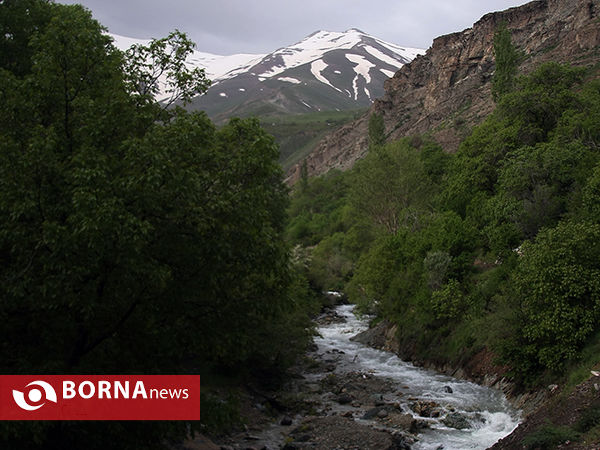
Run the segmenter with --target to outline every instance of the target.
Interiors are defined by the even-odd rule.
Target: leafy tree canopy
[[[275,143],[254,120],[233,120],[218,131],[205,115],[166,107],[206,91],[209,83],[201,70],[189,71],[183,63],[193,44],[178,31],[145,47],[137,46],[124,54],[116,49],[100,24],[80,5],[65,6],[44,0],[0,1],[0,53],[0,232],[0,317],[3,327],[0,349],[1,371],[7,373],[170,373],[208,367],[255,367],[265,371],[280,368],[306,338],[306,321],[302,321],[303,282],[291,273],[283,232],[287,199]],[[185,424],[44,424],[3,424],[1,436],[9,447],[30,448],[41,442],[47,448],[150,448],[170,437],[181,439],[188,429]],[[153,100],[163,82],[170,97],[165,105]]]

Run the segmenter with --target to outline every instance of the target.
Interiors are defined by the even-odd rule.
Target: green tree
[[[432,293],[432,298],[431,300],[433,313],[437,319],[457,319],[464,308],[464,304],[465,300],[462,292],[460,283],[453,279],[450,279],[447,284]]]
[[[594,169],[593,173],[587,181],[587,183],[583,189],[583,216],[589,220],[600,223],[600,165],[597,165]]]
[[[519,300],[519,308],[522,322],[518,332],[522,341],[518,344],[523,359],[530,359],[543,368],[561,369],[566,361],[573,358],[589,336],[598,329],[598,321],[600,314],[600,226],[592,223],[565,221],[552,228],[540,232],[533,243],[524,244],[522,250],[523,254],[514,277],[515,294]]]
[[[369,144],[369,149],[372,150],[377,149],[384,145],[386,140],[385,131],[385,126],[383,117],[380,113],[373,112],[369,118],[368,130]]]
[[[492,81],[492,94],[494,101],[498,102],[505,94],[513,90],[519,64],[522,58],[521,54],[514,46],[511,39],[511,33],[504,21],[498,28],[494,34],[493,43],[495,62],[495,72]]]
[[[204,69],[196,68],[191,69],[186,63],[186,59],[192,52],[195,46],[184,33],[176,30],[164,38],[152,40],[148,45],[136,44],[130,47],[125,53],[125,59],[124,72],[126,76],[129,89],[138,97],[140,102],[148,102],[155,105],[154,97],[162,93],[161,103],[164,111],[176,102],[189,103],[194,96],[207,90],[211,82],[206,78]]]
[[[402,226],[413,228],[418,227],[421,213],[427,209],[429,197],[432,191],[429,183],[424,182],[428,177],[418,151],[410,146],[405,140],[389,144],[370,154],[356,165],[354,173],[351,195],[351,201],[356,211],[367,216],[376,224],[389,233],[394,233]]]
[[[301,166],[300,175],[300,188],[303,193],[305,193],[308,189],[308,168],[307,161],[308,160],[304,159]]]
[[[10,37],[4,36],[0,69],[0,263],[0,317],[3,321],[0,370],[5,373],[173,373],[196,367],[251,367],[273,370],[288,360],[306,335],[302,312],[302,286],[287,290],[292,282],[283,235],[287,197],[276,144],[253,120],[235,120],[218,131],[204,114],[166,108],[154,101],[156,68],[164,69],[174,98],[181,102],[209,86],[202,72],[187,72],[180,67],[192,45],[179,32],[145,50],[138,48],[127,57],[113,47],[105,31],[82,6],[66,6],[43,0],[27,0],[33,14],[25,19],[19,2],[0,2],[0,18],[10,24]],[[1,424],[0,445],[9,448],[148,448],[164,446],[170,438],[180,442],[190,430],[189,425],[168,423],[153,424],[132,422],[127,424],[89,423]],[[124,68],[138,67],[126,75]],[[28,48],[23,54],[12,50]]]

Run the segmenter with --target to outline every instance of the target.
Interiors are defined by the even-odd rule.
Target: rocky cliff
[[[385,83],[385,95],[374,102],[368,113],[354,122],[341,128],[324,138],[307,158],[308,175],[319,175],[333,168],[347,169],[366,154],[369,116],[375,112],[383,116],[389,141],[406,136],[428,133],[449,152],[455,152],[460,142],[473,126],[481,122],[495,107],[490,94],[492,76],[494,72],[493,37],[499,25],[505,21],[512,34],[513,44],[526,55],[520,67],[522,73],[527,73],[547,60],[589,66],[597,64],[600,58],[600,0],[538,0],[519,7],[485,15],[469,29],[436,38],[426,53],[404,66]],[[288,172],[288,180],[292,183],[299,178],[300,168],[299,164]]]

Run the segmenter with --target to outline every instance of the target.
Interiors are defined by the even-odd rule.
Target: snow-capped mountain
[[[266,56],[263,54],[237,54],[225,56],[202,52],[194,50],[191,56],[188,58],[187,63],[190,67],[197,67],[205,69],[206,76],[215,83],[219,80],[228,78],[238,71],[242,71],[246,68],[250,67]],[[114,34],[108,34],[112,37],[114,45],[121,50],[124,51],[134,45],[148,45],[151,41],[149,40],[132,38]]]
[[[384,81],[395,73],[398,69],[424,51],[420,49],[403,47],[383,41],[356,29],[351,29],[344,32],[319,31],[288,47],[282,48],[266,55],[243,54],[224,56],[195,52],[188,60],[188,64],[204,68],[213,84],[205,95],[197,97],[191,105],[192,109],[204,110],[215,119],[223,119],[232,116],[263,115],[274,113],[297,113],[314,111],[355,109],[369,104],[384,93],[383,88]],[[116,46],[123,49],[141,41],[113,35]]]

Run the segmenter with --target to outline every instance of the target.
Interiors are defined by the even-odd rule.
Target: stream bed
[[[399,393],[404,394],[399,397],[397,391],[393,394],[396,398],[383,399],[399,403],[403,411],[420,418],[429,425],[417,434],[418,441],[411,445],[413,449],[443,449],[448,450],[485,449],[513,431],[520,421],[520,413],[512,408],[502,392],[417,367],[400,359],[392,353],[374,349],[349,339],[368,328],[367,319],[358,320],[352,312],[353,305],[341,305],[336,308],[337,313],[344,321],[318,327],[320,337],[315,338],[315,343],[318,347],[317,355],[329,355],[333,353],[339,356],[336,361],[335,373],[342,374],[350,372],[365,371],[374,376],[390,380],[397,385]],[[426,413],[424,406],[434,404],[437,411],[429,417],[421,417],[418,413]],[[445,424],[449,423],[448,416],[455,419],[453,425],[463,429],[454,428]]]
[[[350,339],[368,328],[368,318],[358,319],[353,313],[353,305],[340,305],[320,320],[313,350],[307,357],[314,362],[313,367],[304,369],[296,381],[288,387],[288,394],[297,395],[310,407],[294,416],[280,417],[270,425],[246,435],[242,441],[230,442],[231,446],[221,448],[271,450],[278,449],[292,450],[308,448],[312,449],[447,450],[486,449],[515,429],[521,419],[520,412],[511,407],[502,392],[418,367],[403,361],[392,353],[372,348]]]

